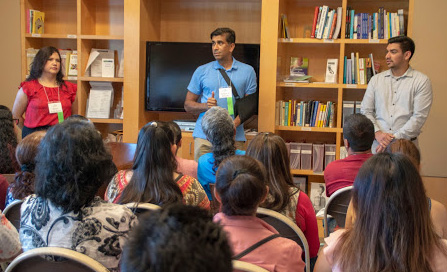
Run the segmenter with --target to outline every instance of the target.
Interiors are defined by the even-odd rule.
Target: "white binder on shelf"
[[[91,88],[89,94],[89,98],[87,103],[86,118],[110,118],[110,114],[113,101],[113,85],[109,82],[90,82]]]

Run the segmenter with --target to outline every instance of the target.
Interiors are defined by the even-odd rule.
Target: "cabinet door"
[[[189,159],[193,160],[194,158],[194,140],[192,136],[192,133],[184,132],[182,134],[182,145],[177,154],[181,157],[185,159]]]

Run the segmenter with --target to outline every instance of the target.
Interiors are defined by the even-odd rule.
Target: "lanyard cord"
[[[49,98],[46,91],[45,86],[42,85],[43,88],[46,96],[47,98],[48,103],[50,103]],[[58,89],[58,99],[60,103],[60,99],[59,86],[57,87]]]

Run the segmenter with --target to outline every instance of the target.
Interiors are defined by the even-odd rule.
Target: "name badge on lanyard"
[[[48,103],[49,113],[52,114],[56,113],[58,117],[58,122],[61,123],[65,120],[64,119],[62,107],[61,102],[50,102]]]
[[[230,115],[234,115],[233,102],[232,92],[232,88],[230,87],[222,87],[220,88],[219,89],[219,98],[226,98],[227,100],[227,105],[228,111]]]

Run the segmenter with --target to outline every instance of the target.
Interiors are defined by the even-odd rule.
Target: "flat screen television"
[[[214,60],[212,52],[211,43],[160,42],[147,42],[146,53],[147,58],[146,63],[146,79],[145,108],[149,111],[167,111],[184,112],[184,103],[187,91],[187,87],[196,68]],[[237,60],[250,65],[254,68],[257,78],[259,74],[259,64],[260,48],[259,44],[237,44],[232,54]]]

